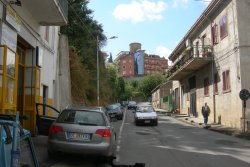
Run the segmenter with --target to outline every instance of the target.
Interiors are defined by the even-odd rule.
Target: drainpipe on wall
[[[215,93],[214,78],[214,55],[213,48],[211,45],[212,57],[211,65],[212,71],[211,69],[212,73],[212,78],[213,92],[213,104],[214,118],[214,123],[216,123],[216,106]],[[211,27],[212,29],[212,24]]]

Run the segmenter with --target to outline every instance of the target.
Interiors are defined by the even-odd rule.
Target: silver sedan
[[[48,140],[48,153],[49,157],[56,155],[56,152],[72,153],[83,154],[89,154],[106,157],[112,160],[115,155],[116,143],[116,139],[114,129],[111,124],[107,116],[104,111],[100,110],[100,108],[70,108],[72,109],[67,109],[62,112],[54,123],[50,126]]]
[[[152,124],[156,126],[158,125],[158,118],[157,114],[151,105],[147,105],[141,104],[142,105],[138,105],[136,109],[134,117],[134,121],[136,125],[143,124]]]

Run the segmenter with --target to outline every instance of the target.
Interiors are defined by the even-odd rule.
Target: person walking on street
[[[207,104],[206,102],[204,106],[202,106],[202,113],[204,120],[204,124],[207,125],[208,119],[208,117],[210,113],[210,109],[208,105]]]

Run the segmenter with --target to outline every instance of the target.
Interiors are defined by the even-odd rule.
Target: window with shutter
[[[204,96],[209,96],[209,78],[205,78],[204,81]]]
[[[227,25],[227,16],[225,15],[221,17],[220,22],[220,36],[221,40],[225,38],[228,34]]]
[[[227,92],[230,91],[231,88],[230,83],[230,72],[231,71],[227,70],[225,71],[224,71],[222,75],[223,75],[223,92]]]
[[[219,44],[218,43],[218,26],[216,23],[212,28],[212,39],[213,45]]]

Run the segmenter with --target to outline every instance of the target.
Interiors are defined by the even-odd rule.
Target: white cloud
[[[171,4],[171,7],[175,8],[181,6],[187,7],[188,5],[189,0],[173,0]]]
[[[160,57],[164,56],[167,60],[169,56],[172,52],[172,50],[161,45],[157,47],[156,48],[156,54],[160,56]],[[168,65],[171,66],[172,63],[169,59],[168,61]]]
[[[170,49],[165,47],[161,45],[159,46],[157,46],[156,49],[156,54],[162,57],[163,55],[165,58],[169,58],[167,57],[172,53],[172,49],[171,51]]]
[[[213,0],[201,0],[201,2],[207,6],[209,5],[209,3]]]
[[[167,8],[167,4],[164,1],[152,2],[149,0],[134,0],[129,4],[121,4],[116,7],[113,12],[114,17],[120,20],[130,20],[134,23],[141,22],[147,20],[161,20],[162,18],[162,12]]]

